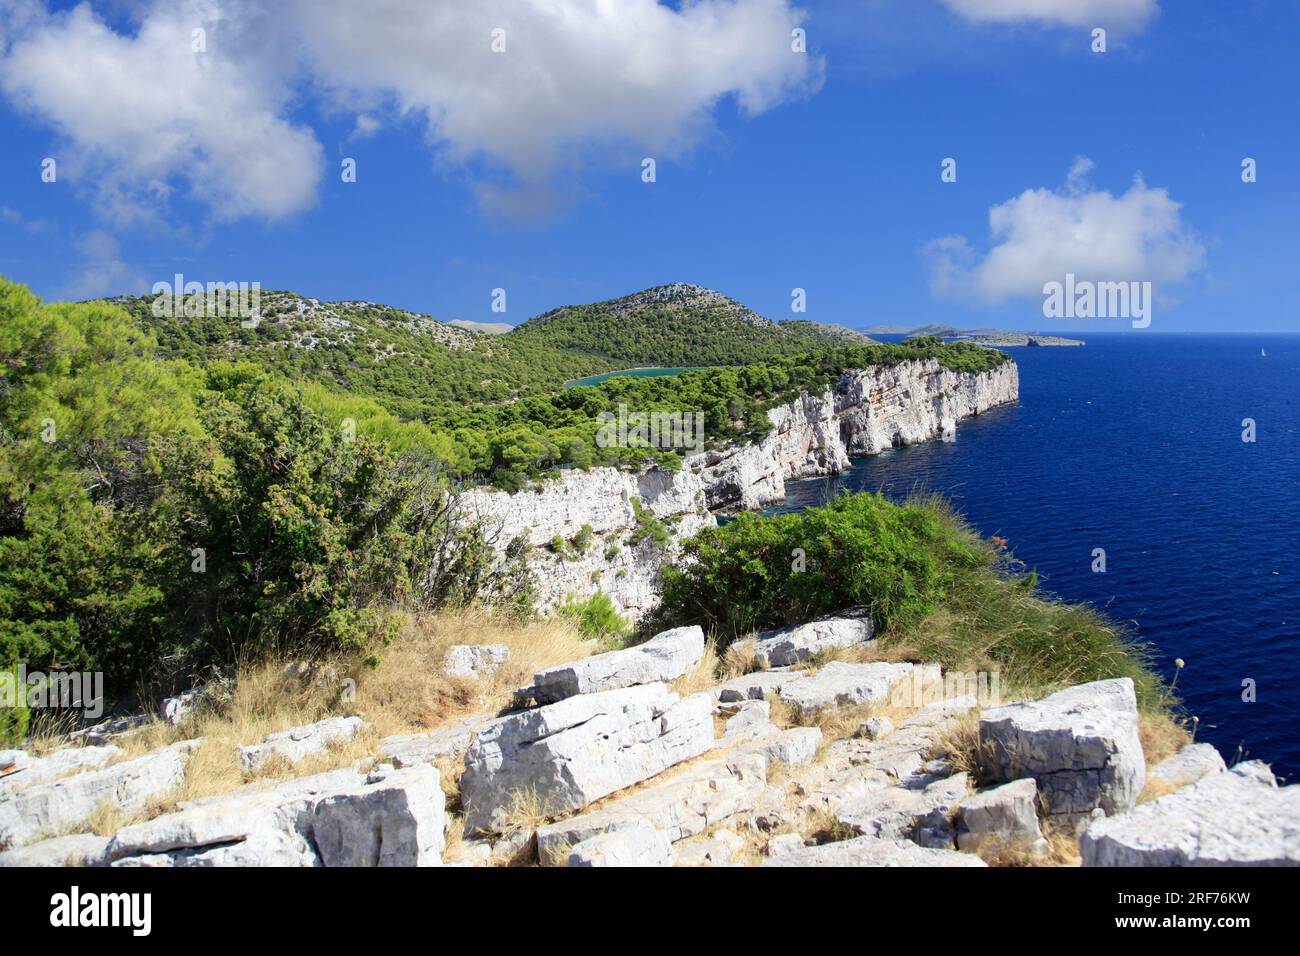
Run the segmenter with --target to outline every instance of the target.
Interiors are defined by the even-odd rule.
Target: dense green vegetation
[[[484,531],[451,518],[457,487],[483,478],[512,489],[557,467],[680,462],[676,451],[599,441],[603,412],[701,412],[708,443],[759,437],[767,432],[766,409],[804,390],[821,390],[847,368],[932,357],[952,368],[982,369],[1006,360],[1000,353],[923,339],[903,345],[843,344],[832,334],[817,349],[780,353],[773,343],[808,345],[816,333],[771,337],[772,323],[743,321],[765,334],[710,357],[748,363],[662,378],[615,378],[596,387],[560,388],[564,379],[646,359],[617,328],[607,339],[617,358],[573,352],[574,344],[466,332],[365,302],[336,304],[321,314],[298,296],[271,296],[255,329],[230,318],[156,318],[147,300],[45,305],[21,286],[0,279],[0,666],[104,670],[113,697],[167,673],[230,663],[247,656],[380,646],[396,625],[393,608],[435,608],[483,601],[521,609],[531,604],[523,570],[526,547],[513,542],[505,566],[494,565]],[[612,634],[611,609],[596,601],[570,609],[583,626]],[[667,531],[644,508],[632,539],[666,539]],[[554,545],[572,557],[593,546],[590,533]],[[677,311],[672,321],[690,328],[691,316]]]
[[[897,505],[875,494],[839,496],[824,507],[769,518],[745,512],[727,525],[705,531],[685,544],[685,559],[663,569],[663,604],[644,630],[699,623],[723,644],[753,631],[802,622],[852,606],[869,607],[882,640],[923,660],[962,670],[999,669],[1005,690],[1039,689],[1121,676],[1132,677],[1144,707],[1159,709],[1168,705],[1168,692],[1146,664],[1145,653],[1124,634],[1087,607],[1061,603],[1038,591],[1035,575],[1021,573],[1013,559],[974,533],[940,501],[920,500]]]
[[[775,323],[756,315],[733,300],[705,290],[692,290],[664,301],[639,301],[654,290],[624,299],[560,309],[526,322],[508,335],[513,342],[571,354],[598,356],[611,363],[611,369],[644,365],[691,367],[741,365],[772,360],[792,353],[818,349],[864,337],[798,319]]]
[[[43,305],[22,286],[0,281],[0,666],[103,670],[115,696],[166,669],[223,663],[266,651],[369,646],[391,632],[390,606],[437,607],[482,599],[526,603],[528,594],[513,579],[518,563],[494,570],[481,532],[449,520],[453,491],[426,433],[402,423],[363,399],[350,399],[290,382],[255,365],[212,361],[204,368],[158,358],[150,335],[108,303]]]
[[[533,320],[504,336],[472,333],[408,313],[367,303],[320,303],[287,293],[263,292],[261,322],[251,329],[226,316],[156,317],[151,297],[120,300],[137,322],[157,338],[157,355],[201,366],[224,361],[251,362],[300,383],[315,406],[350,407],[350,415],[366,428],[380,426],[393,439],[394,418],[403,422],[402,449],[420,448],[444,461],[449,473],[460,479],[487,480],[511,491],[559,466],[639,465],[649,459],[675,467],[677,451],[600,440],[601,413],[617,414],[620,404],[633,412],[702,413],[708,442],[758,439],[769,430],[765,410],[806,390],[822,390],[845,369],[935,357],[948,368],[978,371],[1008,360],[1003,354],[969,345],[945,345],[932,338],[895,345],[846,341],[846,334],[802,321],[771,323],[718,294],[698,290],[686,303],[640,304],[637,298],[559,310]],[[634,364],[669,364],[685,357],[722,366],[663,378],[617,378],[596,386],[561,389],[564,380]]]

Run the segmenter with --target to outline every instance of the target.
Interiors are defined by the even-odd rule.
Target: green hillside
[[[599,303],[563,307],[531,319],[508,334],[510,340],[579,355],[603,357],[616,367],[644,365],[676,366],[741,365],[834,345],[870,343],[871,339],[846,329],[796,319],[775,323],[718,292],[687,284],[674,284]]]

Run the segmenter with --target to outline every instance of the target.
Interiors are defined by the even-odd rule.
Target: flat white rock
[[[701,658],[704,651],[704,636],[700,626],[689,626],[662,632],[644,643],[625,649],[599,654],[542,671],[534,675],[533,694],[539,704],[552,703],[576,696],[671,680],[686,674]]]
[[[1136,807],[1128,812],[1091,823],[1079,839],[1083,866],[1300,866],[1300,785],[1278,787],[1274,776],[1264,764],[1254,760],[1220,773],[1213,773],[1197,783]]]
[[[1145,762],[1138,732],[1138,714],[1133,683],[1128,677],[1076,685],[1037,701],[1011,703],[982,713],[979,726],[980,741],[988,751],[995,780],[1008,781],[1034,776],[1049,814],[1061,815],[1076,822],[1089,816],[1098,806],[1108,816],[1134,806],[1145,782]]]
[[[753,662],[756,667],[765,668],[794,665],[833,649],[844,648],[870,640],[874,631],[870,617],[856,618],[831,618],[759,633],[756,637],[735,642],[732,647],[738,650],[748,649],[751,639],[753,646]]]

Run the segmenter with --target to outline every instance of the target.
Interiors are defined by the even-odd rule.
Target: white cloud
[[[1140,26],[1158,15],[1159,11],[1157,0],[942,0],[945,6],[969,20],[977,22],[1001,22],[1034,21],[1080,27]]]
[[[375,0],[359,18],[352,0],[299,0],[299,28],[318,79],[330,87],[336,101],[362,108],[386,101],[403,115],[419,117],[445,162],[479,164],[477,193],[486,205],[499,206],[518,188],[520,206],[534,208],[560,169],[573,170],[590,161],[604,164],[681,156],[712,128],[711,111],[722,97],[734,96],[744,113],[757,114],[789,98],[814,90],[821,82],[821,61],[791,50],[791,31],[801,19],[785,0],[694,0],[675,10],[652,0],[483,0],[475,3]],[[504,30],[504,53],[492,49],[493,30]]]
[[[416,118],[442,165],[467,168],[474,191],[487,208],[542,208],[552,185],[586,166],[682,156],[713,130],[712,111],[721,99],[731,96],[750,115],[818,88],[823,64],[813,55],[792,52],[790,34],[801,18],[786,0],[687,0],[676,9],[651,0],[443,0],[289,0],[275,5],[246,0],[151,0],[129,31],[113,27],[85,5],[51,14],[30,0],[0,0],[0,9],[14,9],[6,29],[11,48],[0,59],[0,91],[63,134],[70,170],[95,185],[100,201],[118,218],[164,207],[178,188],[208,206],[218,218],[258,215],[274,218],[302,210],[313,202],[323,169],[323,151],[312,130],[288,118],[296,94],[324,94],[323,107],[354,117],[354,139],[373,135],[387,119]],[[191,52],[191,30],[206,28],[207,51]],[[505,29],[506,52],[491,51],[494,28]]]
[[[322,151],[312,132],[281,117],[287,93],[274,71],[262,67],[248,55],[264,47],[214,0],[189,0],[181,3],[161,3],[149,8],[133,34],[118,33],[84,4],[64,13],[33,17],[0,62],[0,87],[14,102],[54,127],[64,139],[55,152],[61,171],[73,170],[79,186],[90,187],[112,215],[121,218],[152,215],[179,187],[224,219],[254,214],[274,218],[298,211],[311,204],[320,173]],[[192,51],[192,30],[207,29],[207,52]]]
[[[983,258],[963,236],[946,236],[926,244],[925,251],[930,259],[932,291],[940,297],[960,297],[993,305],[1013,297],[1041,298],[1044,282],[1062,281],[1067,273],[1092,281],[1152,281],[1157,287],[1179,282],[1204,265],[1204,246],[1194,230],[1182,220],[1180,204],[1171,199],[1165,189],[1147,187],[1139,174],[1121,196],[1090,188],[1086,178],[1093,165],[1085,156],[1075,159],[1063,190],[1032,189],[989,209],[990,247]]]

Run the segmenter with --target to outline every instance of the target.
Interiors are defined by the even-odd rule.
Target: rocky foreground
[[[1080,863],[1085,866],[1300,865],[1300,786],[1280,787],[1267,767],[1255,761],[1228,769],[1212,746],[1196,743],[1150,768],[1143,753],[1133,684],[1125,678],[1074,686],[1037,701],[984,701],[969,680],[929,664],[871,660],[872,630],[866,619],[846,616],[759,635],[735,648],[756,669],[696,693],[678,694],[671,685],[695,671],[706,650],[699,627],[677,628],[633,648],[593,656],[539,672],[506,712],[473,716],[424,734],[386,738],[375,755],[328,772],[287,779],[256,779],[260,768],[294,766],[358,736],[364,725],[358,717],[334,717],[238,747],[249,782],[228,793],[183,803],[153,815],[181,785],[197,741],[184,741],[126,761],[114,742],[72,746],[38,757],[19,751],[0,752],[0,840],[0,865],[173,866],[394,866],[539,864],[545,866],[978,866],[1005,862]],[[504,647],[459,647],[448,654],[446,666],[471,676],[501,665]],[[960,730],[977,728],[980,778],[975,780]],[[105,833],[105,806],[135,819]]]

